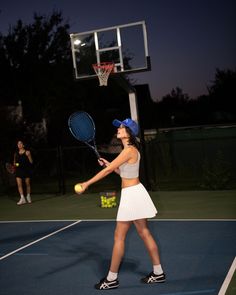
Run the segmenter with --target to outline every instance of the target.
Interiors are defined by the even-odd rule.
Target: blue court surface
[[[167,279],[165,283],[147,285],[140,283],[140,278],[153,270],[149,257],[133,226],[128,234],[126,245],[126,252],[119,274],[120,287],[114,290],[104,291],[95,290],[94,285],[108,272],[113,240],[113,233],[115,226],[115,221],[76,221],[20,222],[0,222],[0,295],[7,295],[55,295],[90,295],[103,293],[129,295],[149,294],[170,295],[218,294],[236,255],[236,221],[175,220],[153,220],[148,223],[159,246],[163,267],[166,273]]]

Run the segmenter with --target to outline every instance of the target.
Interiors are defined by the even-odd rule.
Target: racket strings
[[[90,118],[88,114],[87,115],[81,112],[80,113],[76,113],[71,116],[70,119],[69,125],[73,135],[79,140],[85,142],[89,142],[94,140],[95,134],[95,127],[93,122]]]

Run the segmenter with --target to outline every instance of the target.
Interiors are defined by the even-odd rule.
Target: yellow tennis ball
[[[16,163],[15,166],[18,167],[19,165],[19,163]]]
[[[74,187],[74,189],[76,193],[80,193],[83,189],[81,184],[76,184]]]

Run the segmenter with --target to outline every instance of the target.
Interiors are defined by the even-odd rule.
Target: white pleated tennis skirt
[[[139,184],[125,188],[122,189],[121,192],[120,202],[117,215],[117,221],[129,221],[147,218],[151,218],[155,216],[157,214],[157,210],[151,199],[150,195],[149,194],[145,188],[140,182]]]

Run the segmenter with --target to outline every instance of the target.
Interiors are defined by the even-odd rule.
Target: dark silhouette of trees
[[[212,116],[212,120],[219,122],[219,123],[227,121],[230,122],[235,122],[236,114],[235,106],[236,92],[236,70],[223,70],[217,69],[215,75],[215,79],[208,88],[209,94],[209,102],[211,106]]]
[[[63,19],[60,13],[55,12],[48,18],[35,14],[33,24],[29,25],[24,25],[20,19],[15,26],[9,30],[9,34],[5,37],[1,37],[1,61],[3,61],[4,69],[1,68],[2,73],[5,73],[5,90],[10,88],[9,99],[13,101],[16,99],[18,100],[20,95],[24,96],[24,100],[33,101],[38,108],[37,95],[40,96],[40,100],[45,98],[40,94],[45,94],[47,88],[43,89],[42,85],[49,86],[53,77],[50,75],[55,68],[63,68],[64,71],[70,59],[70,48],[68,34],[69,24],[62,24]],[[9,82],[14,83],[14,87],[10,87]]]
[[[32,24],[26,25],[20,20],[11,28],[6,36],[0,35],[0,60],[1,64],[0,71],[2,79],[0,81],[0,95],[1,107],[8,105],[16,105],[20,99],[24,110],[24,121],[20,130],[23,135],[32,123],[40,121],[44,118],[46,120],[48,132],[48,144],[54,146],[62,143],[67,144],[73,144],[74,142],[68,131],[67,124],[68,117],[72,112],[82,109],[92,114],[98,123],[98,134],[102,141],[106,137],[110,137],[104,133],[105,122],[104,117],[109,118],[114,117],[114,113],[118,113],[122,110],[125,114],[129,110],[128,101],[125,104],[126,94],[115,83],[111,82],[111,86],[107,87],[105,91],[98,87],[98,81],[95,79],[87,81],[76,81],[74,80],[69,33],[69,24],[63,20],[61,12],[53,12],[51,16],[47,17],[35,14]],[[11,137],[3,139],[7,142],[12,142]],[[113,131],[109,129],[109,134]]]
[[[90,113],[96,121],[98,137],[97,141],[102,143],[111,138],[114,131],[112,126],[107,124],[115,117],[122,119],[129,116],[129,103],[127,94],[117,83],[115,79],[110,79],[107,88],[98,87],[97,79],[85,81],[75,81],[73,77],[73,71],[69,33],[70,26],[63,18],[61,12],[54,12],[48,17],[35,14],[31,24],[26,25],[20,20],[10,28],[8,34],[4,37],[0,32],[0,108],[10,105],[17,105],[20,99],[24,112],[23,121],[16,126],[8,121],[5,116],[1,116],[0,121],[1,128],[11,124],[11,132],[1,132],[5,134],[1,141],[7,146],[14,141],[17,133],[24,133],[31,123],[46,119],[48,134],[48,145],[69,144],[75,144],[67,129],[67,119],[72,112],[82,109]],[[235,88],[236,82],[236,70],[221,70],[217,69],[214,80],[208,88],[208,95],[201,96],[193,100],[178,87],[173,89],[158,102],[153,102],[150,95],[148,85],[136,86],[142,122],[142,127],[145,129],[194,125],[225,123],[236,123],[236,117],[234,103],[236,92]],[[128,56],[127,62],[131,61]]]
[[[174,89],[172,89],[171,93],[166,95],[162,99],[158,104],[157,111],[158,109],[158,119],[157,124],[161,127],[165,127],[176,126],[185,124],[188,120],[188,116],[187,107],[188,109],[189,96],[183,92],[182,88],[177,87]]]
[[[86,104],[85,94],[86,90],[82,87],[80,83],[74,83],[69,34],[69,24],[64,21],[61,12],[53,12],[50,17],[40,16],[35,13],[33,23],[29,25],[24,25],[20,19],[15,26],[10,29],[7,36],[0,35],[0,60],[1,64],[0,71],[2,79],[0,81],[0,94],[1,106],[10,105],[15,105],[21,99],[24,110],[24,117],[25,125],[42,120],[42,117],[46,119],[49,135],[49,141],[53,144],[61,140],[61,130],[71,112],[82,105]]]
[[[157,116],[156,127],[173,127],[193,125],[222,124],[236,123],[236,110],[234,106],[236,97],[236,70],[221,70],[217,69],[215,75],[215,79],[208,88],[208,95],[204,95],[200,96],[196,99],[190,99],[187,94],[183,93],[182,89],[178,88],[172,89],[171,93],[163,97],[161,101],[157,103]]]

